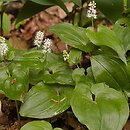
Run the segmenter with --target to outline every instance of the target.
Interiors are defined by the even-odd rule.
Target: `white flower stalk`
[[[8,51],[8,47],[6,43],[5,42],[5,38],[0,36],[0,58],[1,56],[3,59],[4,55],[5,57]]]
[[[42,48],[43,49],[42,52],[45,53],[50,53],[51,52],[52,40],[48,38],[47,38],[43,41]]]
[[[87,16],[88,18],[92,18],[96,19],[97,17],[96,5],[95,1],[91,1],[93,2],[89,2],[88,7]]]
[[[44,37],[44,32],[40,31],[36,32],[36,33],[34,41],[34,45],[38,47],[41,47]]]
[[[69,59],[69,55],[67,51],[65,50],[63,50],[63,55],[64,61],[68,61]]]

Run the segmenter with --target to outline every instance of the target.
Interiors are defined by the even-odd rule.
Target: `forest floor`
[[[3,34],[7,37],[9,37],[10,43],[11,43],[14,48],[23,50],[31,48],[33,46],[32,42],[36,31],[40,30],[44,30],[45,32],[45,37],[47,37],[51,38],[54,42],[54,44],[52,48],[54,52],[62,52],[65,48],[65,44],[57,37],[48,31],[48,28],[52,25],[62,22],[66,21],[66,14],[58,7],[52,7],[54,8],[50,8],[37,14],[31,18],[27,19],[24,25],[21,25],[17,30],[12,24],[11,29],[11,35],[9,36],[7,34]],[[20,117],[20,121],[18,120],[17,115],[15,104],[15,102],[6,98],[3,94],[0,94],[0,130],[19,130],[21,126],[22,126],[28,122],[33,120],[35,119]],[[68,109],[68,110],[60,115],[56,116],[58,117],[46,119],[48,121],[52,124],[53,127],[59,127],[64,129],[62,130],[88,130],[85,126],[80,123],[79,122],[73,114],[71,110],[71,108]],[[123,130],[130,130],[130,121],[128,120]],[[71,11],[73,6],[72,2],[67,5],[67,8]],[[11,20],[13,20],[15,16],[10,13],[9,15],[10,15]],[[20,106],[20,101],[19,104]]]

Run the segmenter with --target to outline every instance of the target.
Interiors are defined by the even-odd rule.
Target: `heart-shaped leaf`
[[[74,91],[71,101],[71,106],[73,111],[75,115],[81,123],[87,126],[89,130],[122,130],[123,127],[127,120],[129,113],[129,109],[127,101],[125,97],[122,93],[117,91],[112,88],[110,88],[106,85],[102,83],[90,85],[83,83],[78,83]]]
[[[23,67],[20,65],[15,65],[13,69],[10,76],[8,76],[8,77],[4,82],[3,87],[2,85],[2,89],[7,97],[13,100],[22,100],[24,95],[27,91],[29,86],[29,73],[27,68]]]
[[[52,130],[52,127],[50,123],[45,121],[32,121],[28,123],[23,126],[20,130]]]
[[[101,55],[94,55],[96,56],[92,56],[91,59],[92,70],[94,77],[97,83],[98,82],[104,82],[111,87],[116,89],[119,90],[123,90],[130,91],[130,87],[128,77],[126,70],[126,66],[120,59],[112,57],[113,56]]]
[[[72,77],[72,71],[69,67],[68,64],[63,61],[63,57],[57,55],[52,53],[48,53],[46,57],[45,65],[44,67],[45,71],[38,75],[41,77],[41,81],[42,79],[44,83],[56,83],[66,85],[66,84],[70,85],[74,85],[74,83]]]
[[[63,112],[70,107],[70,99],[73,89],[73,87],[71,86],[63,86],[56,84],[58,85],[46,85],[42,83],[39,83],[30,90],[25,99],[20,109],[20,112],[21,116],[31,117],[36,118],[47,118],[55,116]]]

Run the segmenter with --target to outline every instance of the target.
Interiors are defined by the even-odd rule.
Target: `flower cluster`
[[[42,46],[43,52],[44,53],[50,52],[49,53],[51,52],[52,40],[51,40],[48,38],[46,38],[43,42]]]
[[[1,56],[3,59],[4,55],[5,57],[8,51],[8,47],[5,41],[5,38],[0,36],[0,58]]]
[[[38,48],[42,48],[43,49],[42,52],[45,53],[49,52],[50,53],[51,52],[52,40],[51,40],[48,38],[44,39],[44,32],[40,31],[39,30],[36,34],[34,41],[34,45],[38,47]]]
[[[38,47],[41,47],[44,37],[44,32],[40,31],[36,32],[36,33],[34,41],[34,45]]]
[[[65,50],[64,49],[63,54],[64,61],[68,61],[69,59],[69,55],[67,51]]]
[[[97,17],[96,5],[95,1],[91,1],[93,2],[89,2],[88,7],[87,16],[88,18],[92,18],[96,19]]]

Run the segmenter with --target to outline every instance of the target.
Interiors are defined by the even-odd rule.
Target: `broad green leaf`
[[[40,73],[43,71],[40,69],[30,69],[29,72],[29,82],[31,85],[35,85],[41,81]]]
[[[97,7],[110,21],[114,22],[118,19],[122,17],[123,7],[123,0],[95,0],[96,4],[97,2]]]
[[[18,15],[16,22],[17,23],[36,14],[37,13],[46,9],[47,8],[48,8],[54,5],[58,5],[59,6],[68,14],[68,11],[65,5],[62,0],[27,0],[23,7]]]
[[[20,130],[52,130],[52,127],[50,123],[45,121],[32,121],[28,123],[23,126]]]
[[[86,71],[87,71],[87,78],[91,80],[92,83],[96,83],[94,77],[92,70],[92,67],[88,67]]]
[[[22,100],[24,96],[24,95],[27,91],[29,86],[29,84],[28,69],[19,65],[15,65],[12,71],[13,72],[8,73],[11,75],[4,81],[4,85],[3,83],[2,89],[7,97],[13,100]]]
[[[29,58],[25,57],[27,58],[21,57],[16,57],[18,58],[14,58],[13,61],[15,63],[17,63],[32,69],[39,69],[43,68],[43,63],[39,60],[41,59],[35,58]]]
[[[85,69],[83,68],[77,68],[73,71],[72,76],[73,80],[76,82],[77,82],[82,78],[80,77],[85,76]]]
[[[58,85],[46,85],[42,83],[39,83],[31,89],[25,98],[25,99],[20,109],[20,115],[22,116],[36,118],[49,118],[57,115],[63,112],[70,107],[70,99],[72,94],[73,88],[72,86],[63,86],[56,84]]]
[[[88,28],[87,31],[87,35],[89,39],[90,39],[92,43],[98,46],[106,46],[111,48],[116,51],[120,58],[120,59],[126,63],[125,52],[124,46],[123,45],[121,41],[120,42],[120,38],[116,35],[116,33],[107,27],[102,25],[101,25],[97,27],[99,28],[98,29],[96,33],[92,28]]]
[[[73,93],[71,101],[71,106],[73,111],[75,115],[81,123],[87,126],[89,130],[122,130],[123,127],[127,120],[129,113],[129,109],[127,101],[125,97],[121,92],[114,90],[116,89],[110,88],[106,85],[102,83],[90,85],[85,84],[81,83],[83,84],[78,84]]]
[[[68,64],[63,61],[63,57],[57,55],[52,53],[48,53],[46,59],[44,67],[44,72],[40,72],[42,73],[38,75],[41,77],[41,81],[42,79],[44,83],[56,83],[66,85],[66,84],[70,85],[74,85],[74,83],[72,79],[72,71],[71,69],[68,65]]]
[[[50,7],[50,5],[46,5],[44,6],[33,2],[29,0],[27,0],[27,1],[22,8],[19,13],[16,20],[16,24],[17,24],[23,20],[27,18],[31,17],[37,13],[44,10],[49,7]]]
[[[68,11],[63,1],[61,0],[43,0],[45,1],[41,0],[29,0],[32,1],[41,5],[57,5],[63,9],[67,14],[68,12]]]
[[[126,73],[127,71],[129,82],[130,80],[130,56],[127,61],[127,70]]]
[[[96,56],[92,56],[91,59],[92,70],[94,77],[97,83],[98,82],[104,82],[111,87],[117,89],[117,90],[121,90],[130,91],[130,86],[126,70],[126,66],[125,65],[120,59],[112,57],[105,55],[94,55]]]
[[[69,53],[69,61],[68,61],[70,65],[70,66],[75,64],[76,66],[79,62],[80,64],[80,62],[82,55],[82,51],[75,49],[71,49]]]
[[[62,23],[55,25],[51,27],[50,26],[50,31],[51,31],[56,34],[67,44],[73,47],[81,50],[87,52],[89,52],[93,50],[93,46],[90,42],[86,34],[86,30],[83,28],[78,27],[68,23]]]
[[[9,16],[5,13],[3,13],[3,20],[2,18],[3,22],[2,27],[3,27],[3,31],[8,34],[9,32],[10,34],[10,30],[11,24]]]
[[[8,77],[8,68],[6,67],[0,67],[0,90],[1,90],[4,82]]]
[[[118,20],[115,25],[114,24],[113,30],[116,34],[118,38],[119,38],[121,42],[124,47],[126,53],[129,49],[130,51],[130,35],[129,37],[130,33],[130,18],[123,18],[119,20]]]

